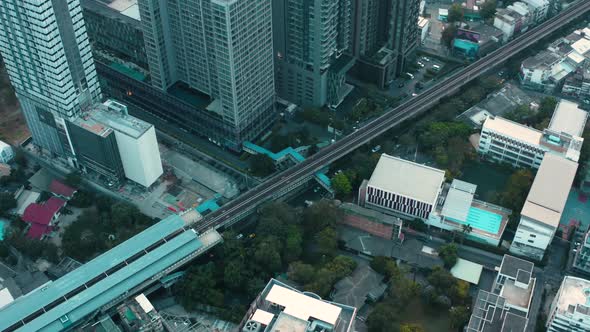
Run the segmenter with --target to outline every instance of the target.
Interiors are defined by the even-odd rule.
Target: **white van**
[[[438,65],[433,65],[432,68],[433,70],[438,71],[442,68]]]

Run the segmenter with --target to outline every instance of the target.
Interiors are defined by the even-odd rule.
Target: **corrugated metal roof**
[[[12,325],[20,317],[26,317],[51,303],[55,300],[80,287],[103,272],[108,270],[117,265],[161,239],[182,228],[185,224],[183,219],[177,215],[172,215],[117,246],[57,280],[48,284],[42,288],[34,291],[26,296],[19,298],[0,312],[0,331]],[[71,300],[64,303],[72,302]]]
[[[187,231],[128,265],[124,268],[58,306],[16,331],[61,331],[64,327],[60,320],[66,314],[70,322],[74,323],[81,320],[89,314],[145,281],[200,248],[202,245],[194,231]],[[43,296],[43,292],[37,292],[36,297]]]

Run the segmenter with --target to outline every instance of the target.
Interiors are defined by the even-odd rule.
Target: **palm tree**
[[[471,233],[473,229],[471,225],[469,224],[463,224],[462,227],[462,234],[463,234],[461,243],[463,243],[463,239],[470,233]]]

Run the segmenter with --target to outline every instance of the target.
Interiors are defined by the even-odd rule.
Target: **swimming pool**
[[[4,239],[4,232],[5,222],[0,220],[0,241]]]
[[[481,230],[493,234],[497,234],[501,226],[502,216],[498,214],[485,210],[474,207],[470,207],[468,215],[466,221],[460,221],[453,219],[452,220],[458,223],[463,224],[469,224],[472,228]]]

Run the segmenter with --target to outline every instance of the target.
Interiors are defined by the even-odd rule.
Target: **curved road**
[[[452,95],[460,88],[507,59],[525,49],[552,32],[589,11],[590,7],[590,1],[584,0],[579,1],[546,22],[522,35],[483,58],[473,63],[461,71],[450,76],[394,109],[375,119],[356,131],[333,144],[325,148],[301,163],[273,176],[264,182],[225,205],[219,210],[209,215],[194,228],[200,233],[211,228],[219,228],[232,221],[233,217],[262,203],[271,199],[275,193],[280,192],[283,188],[304,178],[310,177],[322,168],[337,160],[393,127],[410,118],[429,109],[442,98]]]

